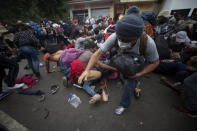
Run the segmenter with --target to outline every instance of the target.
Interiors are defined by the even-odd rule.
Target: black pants
[[[6,82],[9,87],[10,85],[10,87],[15,85],[15,80],[18,74],[19,69],[19,65],[15,62],[17,61],[11,60],[11,59],[0,56],[0,94],[2,91],[2,82],[5,77],[5,82]],[[6,69],[10,70],[8,72],[7,78],[6,76],[5,69]]]

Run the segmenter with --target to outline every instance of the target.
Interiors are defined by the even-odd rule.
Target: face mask
[[[128,43],[122,42],[118,40],[118,44],[121,50],[122,49],[126,49],[131,47],[130,43]]]

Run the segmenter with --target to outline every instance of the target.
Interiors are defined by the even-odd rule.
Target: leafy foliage
[[[30,20],[37,21],[37,22],[45,18],[48,19],[56,21],[60,19],[64,19],[68,17],[68,6],[64,3],[66,3],[66,0],[6,0],[0,2],[0,22],[3,23],[12,23],[18,21],[16,20],[21,20],[25,22],[29,21]]]

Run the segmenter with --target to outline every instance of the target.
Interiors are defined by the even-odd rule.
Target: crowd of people
[[[19,66],[18,61],[22,58],[26,58],[29,66],[32,71],[38,79],[43,80],[42,75],[39,70],[39,58],[45,60],[45,68],[47,73],[52,73],[50,66],[50,62],[56,62],[58,67],[64,75],[62,79],[64,87],[69,87],[69,83],[74,84],[83,89],[91,96],[88,104],[93,104],[101,100],[108,101],[108,94],[106,93],[107,81],[114,79],[119,79],[124,86],[124,90],[120,101],[120,105],[114,110],[117,115],[121,115],[131,104],[132,95],[139,99],[141,97],[141,93],[139,78],[151,72],[162,74],[161,81],[167,86],[178,92],[183,103],[182,111],[189,113],[192,116],[197,116],[197,41],[197,21],[185,16],[179,15],[170,16],[170,11],[161,11],[157,16],[152,12],[147,11],[140,13],[139,7],[134,6],[130,6],[125,15],[120,17],[110,18],[103,16],[99,18],[74,19],[71,21],[60,21],[57,23],[47,20],[37,24],[31,20],[28,24],[20,23],[13,25],[4,25],[8,30],[1,33],[0,46],[1,53],[0,56],[0,69],[1,73],[0,90],[0,97],[5,96],[7,92],[3,90],[3,81],[10,88],[20,88],[25,84],[15,84],[15,80],[19,71]],[[175,83],[168,82],[168,76],[176,78]],[[97,89],[93,85],[96,83],[102,84]],[[43,58],[38,56],[38,51],[43,53]],[[6,73],[5,69],[10,70]]]

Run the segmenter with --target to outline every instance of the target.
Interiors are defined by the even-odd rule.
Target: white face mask
[[[120,48],[120,49],[124,49],[131,48],[131,47],[130,43],[128,43],[122,42],[118,40],[118,44]]]

